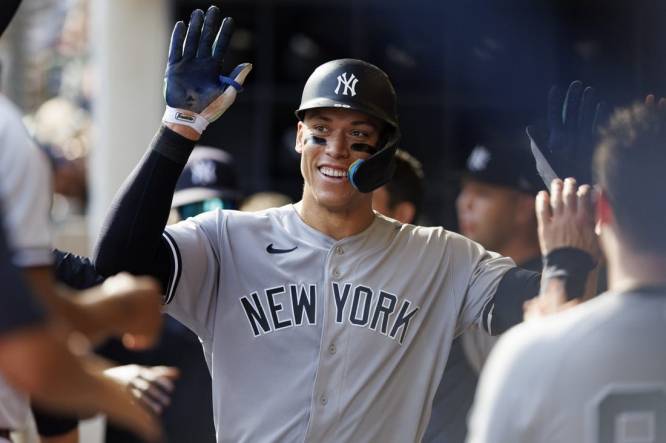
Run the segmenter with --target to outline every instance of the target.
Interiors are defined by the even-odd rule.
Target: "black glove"
[[[527,133],[530,139],[532,152],[535,158],[538,172],[548,189],[553,179],[558,178],[574,177],[579,184],[592,184],[591,169],[592,158],[598,139],[600,124],[604,122],[607,113],[605,103],[596,101],[594,89],[590,87],[583,88],[582,82],[576,80],[570,84],[565,99],[557,86],[551,88],[548,98],[548,131],[532,126],[527,126]]]

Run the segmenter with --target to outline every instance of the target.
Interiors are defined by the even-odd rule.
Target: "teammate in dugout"
[[[97,246],[96,266],[103,275],[121,270],[156,275],[166,286],[164,309],[200,336],[213,381],[213,398],[217,441],[370,441],[397,442],[420,441],[428,422],[431,402],[441,376],[453,338],[474,325],[493,333],[504,331],[503,313],[521,310],[523,301],[539,293],[539,275],[516,268],[511,260],[488,251],[472,241],[440,228],[424,228],[400,223],[372,212],[372,191],[390,180],[399,133],[395,92],[387,76],[379,68],[359,60],[346,59],[329,62],[317,68],[306,83],[301,102],[295,148],[301,155],[301,170],[305,183],[301,202],[256,213],[215,210],[165,228],[174,187],[192,149],[207,125],[228,110],[252,66],[242,63],[228,76],[220,76],[222,61],[232,30],[232,19],[221,20],[219,8],[211,7],[206,14],[197,9],[191,16],[189,28],[181,21],[174,26],[166,75],[164,123],[141,162],[118,193]],[[580,278],[594,265],[589,253],[570,248],[545,257],[550,267]],[[554,238],[594,237],[592,225],[569,213],[567,223],[553,224],[545,234]],[[578,214],[591,210],[586,193],[580,193]],[[561,200],[562,184],[557,181],[553,201]],[[577,245],[553,240],[552,249]],[[566,268],[572,256],[577,266]]]
[[[651,95],[644,104],[616,111],[602,135],[594,156],[594,170],[599,191],[596,211],[600,240],[608,265],[608,291],[595,299],[558,315],[528,322],[513,329],[500,339],[489,360],[480,382],[471,416],[469,442],[591,442],[666,442],[666,354],[662,343],[666,332],[666,238],[662,229],[666,221],[666,205],[663,198],[663,166],[666,161],[666,100],[662,99],[657,108]],[[559,212],[570,210],[569,203],[551,208],[546,194],[536,201],[540,228]],[[530,395],[519,395],[523,386],[530,386]]]

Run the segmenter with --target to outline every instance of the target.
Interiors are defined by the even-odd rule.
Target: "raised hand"
[[[536,197],[536,212],[538,224],[538,234],[542,255],[546,255],[555,249],[568,247],[580,249],[586,252],[596,259],[600,257],[600,251],[597,237],[595,231],[594,190],[588,185],[577,186],[576,179],[568,178],[563,181],[558,179],[553,181],[550,188],[551,192],[541,191]]]
[[[208,124],[219,118],[234,101],[252,67],[249,63],[239,64],[228,76],[222,75],[222,64],[233,32],[234,22],[229,16],[222,21],[220,9],[212,5],[205,14],[200,10],[196,10],[192,13],[188,27],[181,20],[176,24],[172,34],[168,62],[165,74],[165,96],[167,108],[164,118],[165,123],[180,124],[193,128],[200,135]]]
[[[569,87],[564,98],[559,88],[555,87],[551,88],[548,98],[548,108],[547,115],[548,131],[532,126],[527,127],[527,133],[530,139],[532,151],[536,161],[537,170],[548,187],[555,178],[573,177],[581,184],[592,184],[591,169],[592,158],[598,138],[599,127],[606,119],[607,112],[605,103],[596,100],[594,88],[588,86],[584,88],[582,82],[574,80]]]

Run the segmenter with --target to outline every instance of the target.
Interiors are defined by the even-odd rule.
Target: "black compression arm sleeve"
[[[521,322],[523,318],[523,306],[524,302],[538,295],[540,291],[541,274],[520,268],[512,268],[502,277],[492,301],[486,305],[483,314],[484,326],[491,335],[499,335],[511,327]],[[589,273],[596,265],[594,258],[583,250],[567,247],[551,251],[544,259],[544,279],[557,278],[564,281],[567,292],[566,296],[570,299],[583,295],[586,280]]]
[[[498,335],[504,332],[511,327],[523,321],[523,306],[524,302],[538,295],[540,288],[540,274],[538,273],[517,267],[506,272],[502,278],[498,286],[493,300],[487,304],[483,312],[484,326],[491,335]]]
[[[171,274],[170,253],[168,247],[162,238],[162,234],[168,219],[173,193],[178,179],[194,146],[194,142],[185,138],[163,126],[153,139],[151,146],[138,165],[121,187],[112,204],[106,219],[96,246],[95,267],[101,275],[108,276],[124,270],[134,274],[145,274],[157,277],[166,289]]]

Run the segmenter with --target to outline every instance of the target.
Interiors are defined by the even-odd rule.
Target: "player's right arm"
[[[193,11],[188,27],[182,22],[176,23],[172,35],[165,79],[165,96],[167,107],[162,126],[153,140],[148,151],[118,192],[108,215],[96,248],[95,266],[99,273],[106,276],[122,271],[156,276],[167,289],[176,270],[173,260],[173,253],[167,235],[163,236],[176,183],[194,146],[207,124],[219,118],[234,101],[237,93],[251,68],[250,64],[242,64],[236,67],[228,77],[222,75],[222,61],[232,33],[233,21],[229,18],[222,20],[220,10],[213,6],[205,14],[200,10]]]

